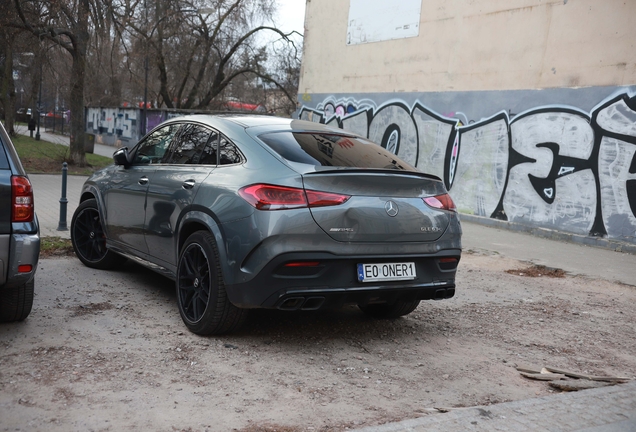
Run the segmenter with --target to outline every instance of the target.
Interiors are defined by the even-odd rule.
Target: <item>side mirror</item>
[[[129,155],[127,147],[122,147],[113,153],[113,158],[115,165],[121,165],[125,167],[130,165]]]

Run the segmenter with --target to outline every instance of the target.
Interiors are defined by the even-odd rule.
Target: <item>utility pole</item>
[[[36,110],[37,120],[37,129],[35,137],[35,139],[39,141],[41,137],[40,132],[40,119],[41,117],[40,112],[41,108],[42,92],[42,65],[43,61],[44,60],[40,59],[40,79],[39,88],[38,105]]]
[[[145,136],[147,129],[147,98],[148,76],[148,39],[146,38],[144,43],[145,45],[145,59],[144,63],[145,73],[144,87],[143,110],[143,119],[141,123],[141,137]],[[148,23],[148,10],[146,0],[144,0],[145,22]],[[154,33],[154,26],[153,31]]]

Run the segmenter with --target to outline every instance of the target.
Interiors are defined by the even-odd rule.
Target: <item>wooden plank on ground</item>
[[[551,367],[545,367],[546,370],[553,373],[563,374],[569,377],[576,378],[584,379],[594,381],[619,382],[623,382],[631,380],[626,377],[597,376],[581,374],[557,368]]]
[[[530,365],[522,364],[518,364],[516,368],[517,371],[522,372],[528,373],[535,374],[541,373],[541,368]]]
[[[527,378],[544,381],[552,381],[557,380],[566,379],[566,376],[564,374],[550,373],[532,373],[520,372],[521,375]]]

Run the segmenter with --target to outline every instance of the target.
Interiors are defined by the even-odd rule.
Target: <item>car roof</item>
[[[322,124],[303,120],[264,115],[242,114],[198,114],[175,118],[170,121],[195,121],[207,124],[211,126],[216,127],[223,124],[227,126],[235,125],[246,129],[250,128],[257,129],[259,133],[277,130],[306,131],[312,131],[345,134],[350,135],[351,133],[340,129],[336,129]]]

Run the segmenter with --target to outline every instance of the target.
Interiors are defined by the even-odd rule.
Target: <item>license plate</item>
[[[358,280],[362,282],[388,281],[411,280],[416,278],[416,273],[415,264],[412,262],[408,262],[404,263],[386,263],[364,264],[357,264],[358,276]]]

